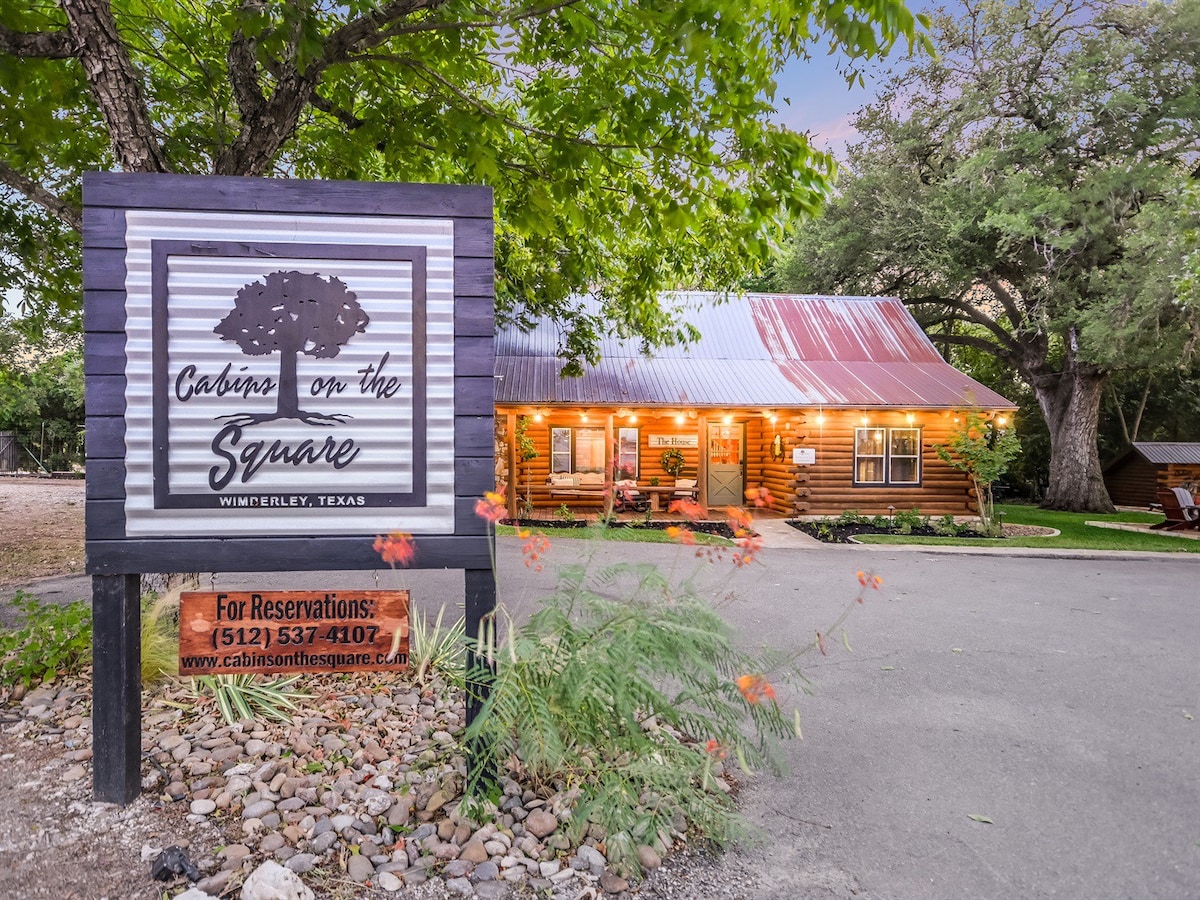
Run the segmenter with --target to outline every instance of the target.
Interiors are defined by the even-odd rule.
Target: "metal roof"
[[[703,334],[697,343],[656,348],[650,357],[641,352],[639,342],[609,335],[601,337],[601,361],[578,378],[561,378],[558,325],[544,318],[529,333],[510,326],[496,340],[496,403],[507,404],[737,407],[742,406],[800,406],[941,408],[962,406],[1012,410],[1016,405],[946,363],[900,300],[893,298],[756,294],[736,295],[691,292],[666,294],[663,300]]]
[[[1155,464],[1183,464],[1200,465],[1200,442],[1133,442],[1132,446],[1148,462]]]

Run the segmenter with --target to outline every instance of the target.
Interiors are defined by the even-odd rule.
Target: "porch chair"
[[[1179,530],[1192,528],[1200,530],[1200,506],[1196,505],[1194,497],[1181,487],[1169,489],[1160,489],[1157,493],[1158,499],[1162,506],[1166,518],[1164,522],[1149,526],[1154,530]]]
[[[688,499],[694,502],[698,499],[697,478],[687,478],[677,477],[675,480],[675,490],[671,495],[671,501]]]
[[[650,498],[645,494],[639,491],[635,480],[621,480],[613,483],[613,509],[617,512],[637,512],[642,513],[648,511],[650,507]]]

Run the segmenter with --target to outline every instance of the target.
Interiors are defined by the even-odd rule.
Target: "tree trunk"
[[[1042,504],[1044,508],[1080,512],[1113,512],[1114,508],[1102,478],[1097,442],[1099,411],[1104,388],[1108,377],[1106,372],[1095,367],[1073,364],[1068,360],[1062,372],[1030,379],[1049,429],[1051,441],[1051,453],[1048,490]]]

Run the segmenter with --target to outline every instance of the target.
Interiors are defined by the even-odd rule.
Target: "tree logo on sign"
[[[223,417],[238,425],[248,425],[279,419],[296,419],[310,425],[332,426],[347,420],[350,416],[307,411],[299,408],[297,361],[299,354],[325,359],[334,358],[355,334],[364,332],[370,320],[352,291],[337,277],[323,278],[317,273],[275,271],[261,280],[245,285],[236,295],[234,307],[213,330],[223,339],[237,343],[244,354],[255,356],[280,353],[280,370],[276,410],[271,413],[241,413]]]

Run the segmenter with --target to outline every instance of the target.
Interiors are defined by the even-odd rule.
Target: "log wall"
[[[946,442],[954,425],[955,411],[913,411],[911,424],[906,411],[778,410],[774,422],[760,410],[730,411],[745,428],[745,487],[752,492],[765,487],[773,498],[770,508],[783,515],[836,515],[852,509],[868,515],[887,514],[889,505],[902,512],[917,508],[924,515],[974,515],[978,510],[968,476],[940,460],[932,445]],[[635,422],[627,411],[589,409],[584,423],[582,410],[554,410],[535,423],[529,410],[497,410],[497,419],[508,418],[510,435],[520,414],[531,416],[526,430],[539,455],[529,463],[516,460],[510,502],[514,511],[528,494],[536,508],[567,506],[579,510],[597,510],[604,504],[600,490],[594,498],[553,496],[547,482],[550,472],[550,436],[552,427],[605,427],[611,418],[611,446],[620,427],[639,428],[639,483],[645,485],[655,476],[666,486],[674,479],[661,469],[661,449],[648,447],[649,434],[696,435],[699,448],[683,448],[686,475],[701,477],[702,499],[704,466],[698,452],[706,445],[705,424],[719,421],[725,411],[703,411],[677,425],[674,410],[657,414],[638,409]],[[916,486],[855,487],[853,483],[853,446],[855,429],[863,426],[863,416],[871,427],[921,427],[921,483]],[[812,448],[817,456],[813,465],[793,465],[792,450],[797,447]],[[774,435],[780,434],[783,453],[779,459],[772,454]]]

